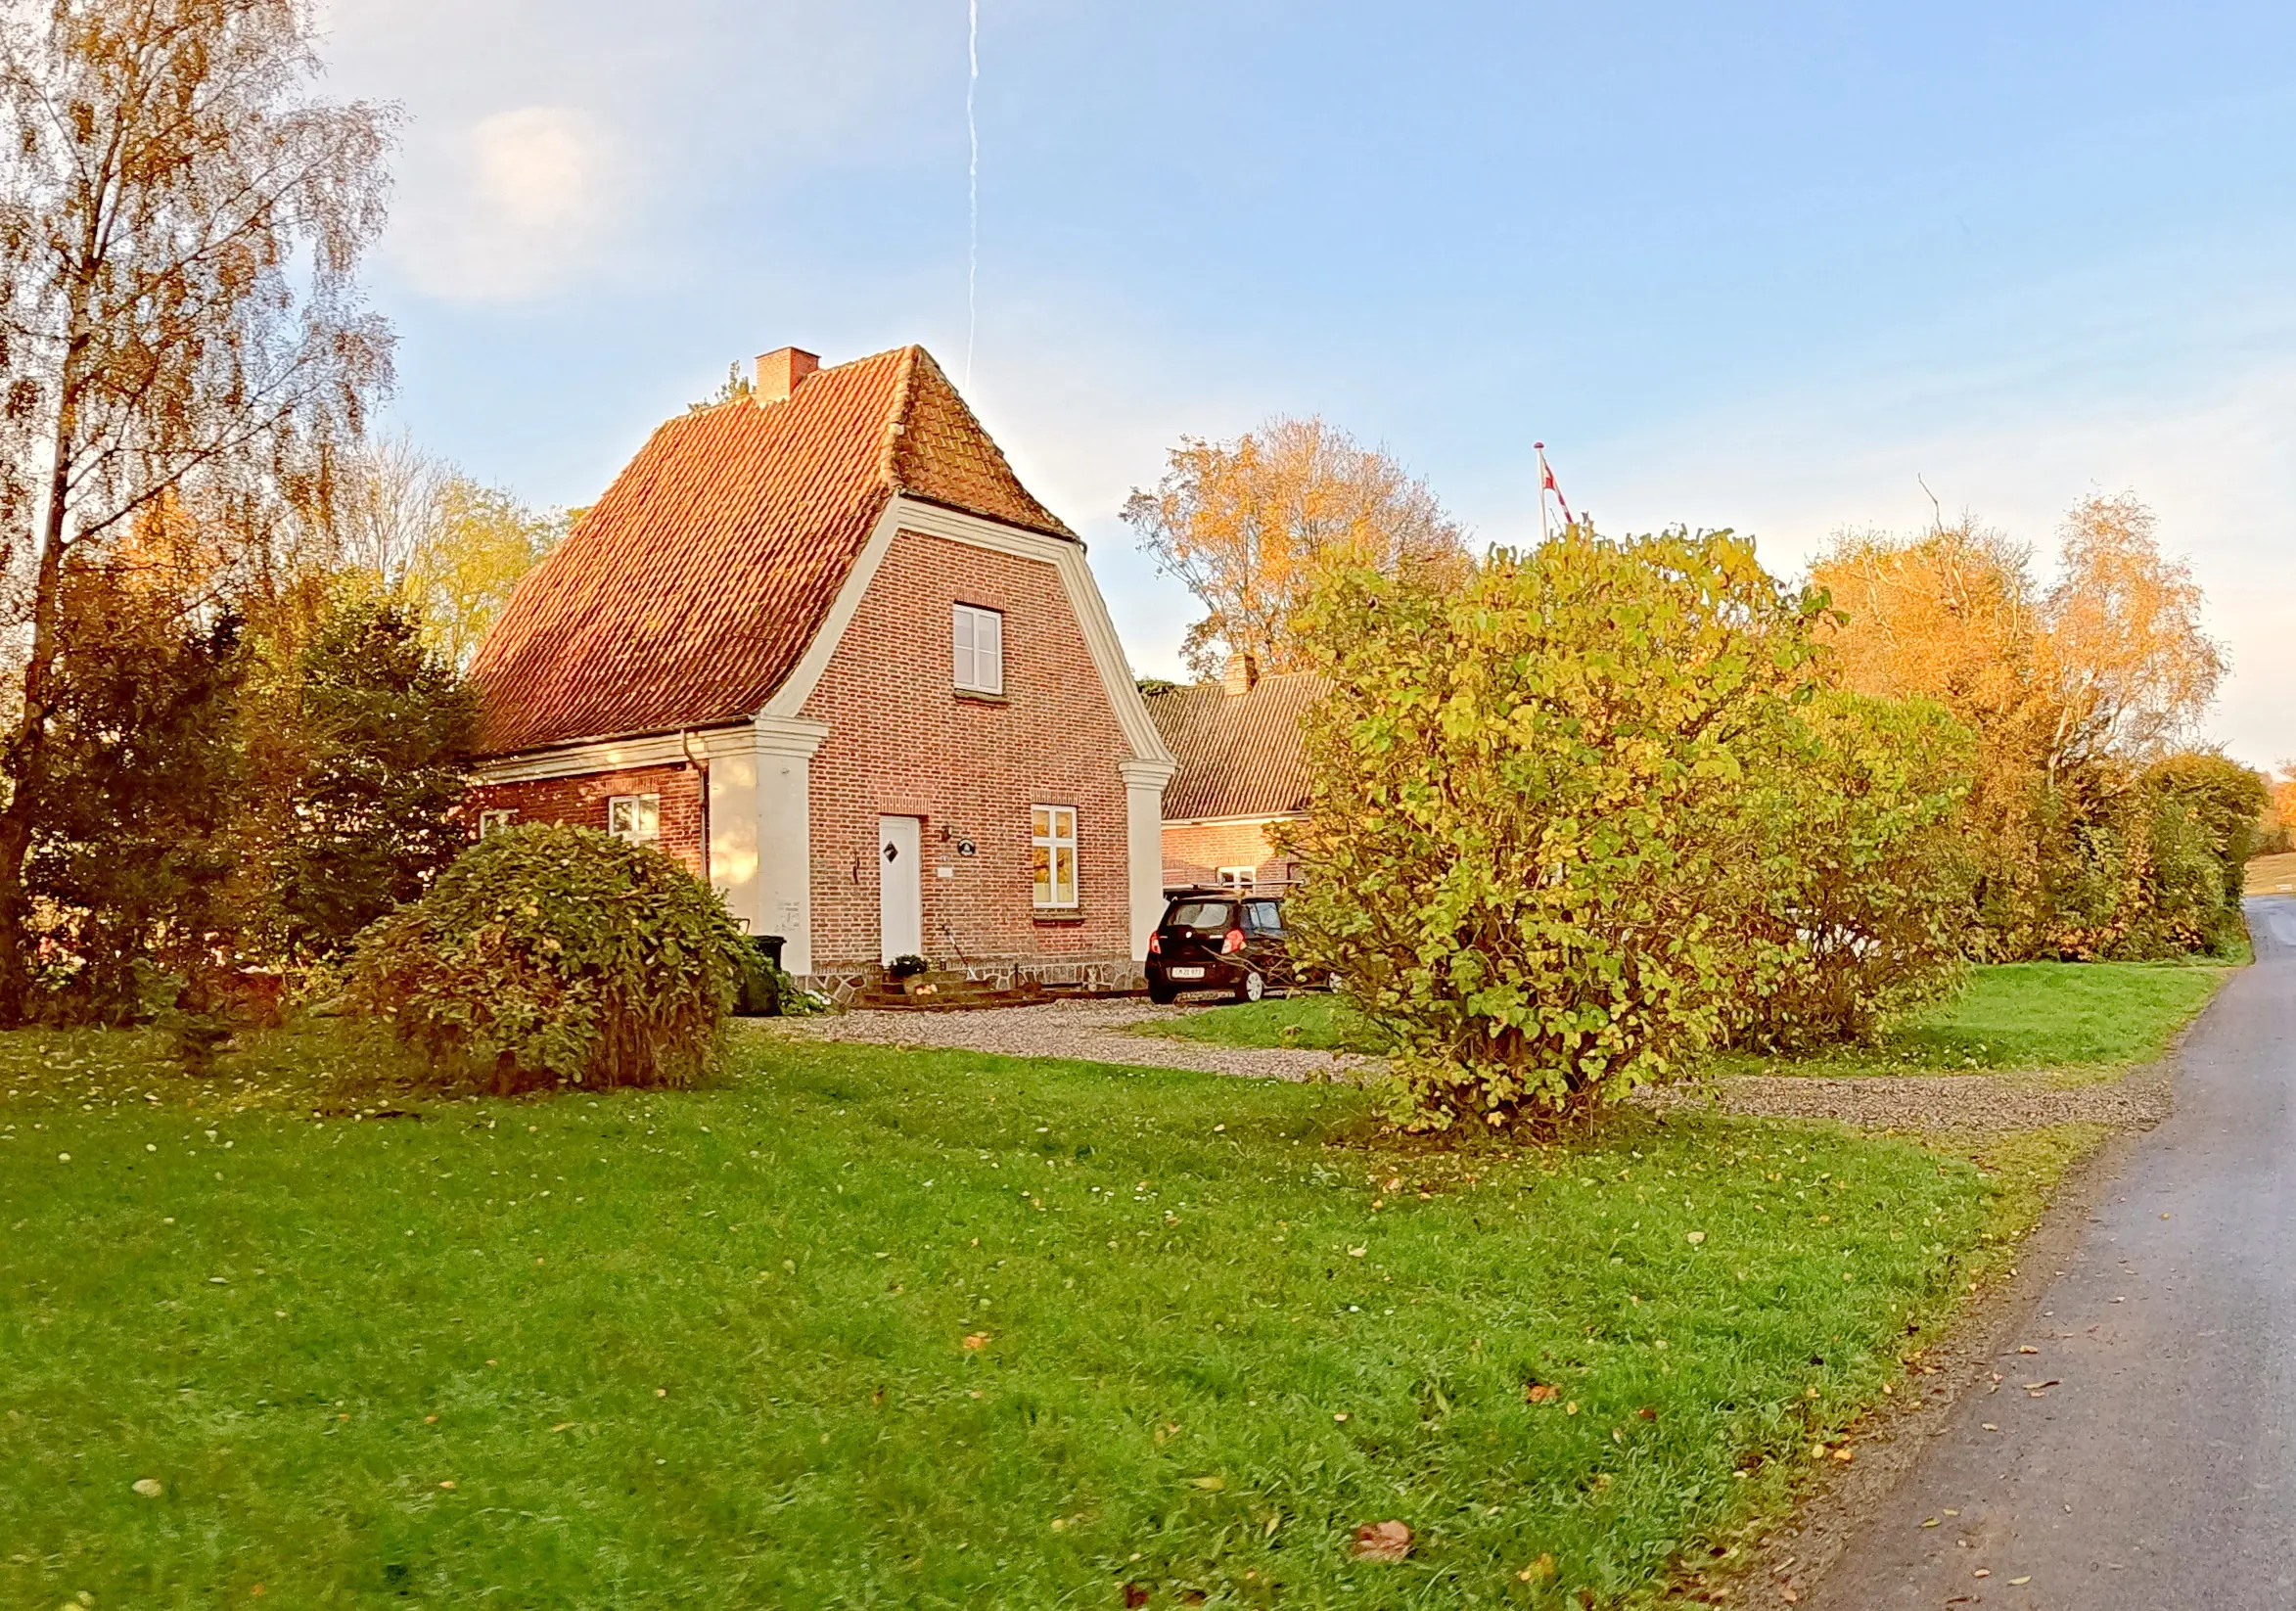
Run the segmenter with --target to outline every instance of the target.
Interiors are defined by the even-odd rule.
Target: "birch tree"
[[[313,18],[302,0],[59,0],[9,15],[0,41],[0,534],[16,584],[11,603],[20,658],[14,707],[0,737],[0,1023],[24,1019],[32,941],[23,868],[49,795],[52,702],[72,623],[62,607],[69,575],[123,564],[123,537],[148,511],[175,508],[225,549],[257,551],[285,509],[327,499],[335,448],[359,435],[369,403],[390,381],[390,333],[362,303],[355,272],[384,223],[391,110],[314,99]]]

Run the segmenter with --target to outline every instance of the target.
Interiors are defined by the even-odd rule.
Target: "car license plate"
[[[1169,976],[1176,980],[1199,980],[1205,977],[1206,969],[1201,966],[1179,966],[1167,969]]]

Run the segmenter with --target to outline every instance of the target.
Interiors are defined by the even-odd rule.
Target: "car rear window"
[[[1176,902],[1166,919],[1166,927],[1207,934],[1223,932],[1233,925],[1234,903],[1224,900],[1209,899]]]

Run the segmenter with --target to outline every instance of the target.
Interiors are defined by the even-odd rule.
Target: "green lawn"
[[[697,1093],[401,1104],[405,1117],[313,1119],[333,1078],[276,1052],[203,1087],[160,1071],[133,1036],[0,1036],[0,1605],[161,1608],[246,1604],[258,1583],[279,1606],[1119,1606],[1133,1584],[1155,1604],[1431,1607],[1640,1599],[1678,1550],[1782,1499],[1789,1473],[1877,1392],[1903,1354],[1993,1262],[2062,1159],[2018,1152],[1993,1174],[1907,1143],[1698,1117],[1632,1123],[1572,1149],[1397,1151],[1361,1141],[1362,1093],[1156,1071],[784,1043],[750,1033],[727,1086]],[[1392,1516],[1421,1540],[1403,1565],[1351,1563],[1352,1530]]]
[[[1157,1019],[1134,1026],[1135,1033],[1226,1045],[1257,1048],[1297,1047],[1311,1049],[1379,1052],[1385,1045],[1379,1029],[1352,1010],[1344,997],[1319,991],[1269,997],[1256,1003],[1197,1008],[1180,1017]]]
[[[1794,1061],[1735,1056],[1722,1060],[1722,1071],[1833,1075],[1966,1072],[2054,1072],[2081,1079],[2110,1079],[2163,1054],[2172,1038],[2195,1017],[2234,969],[2227,963],[2091,963],[2029,962],[1974,968],[1956,993],[1921,1011],[1887,1035],[1881,1044]]]
[[[2164,963],[2020,963],[1972,968],[1960,989],[1893,1029],[1879,1045],[1792,1060],[1734,1055],[1717,1059],[1718,1073],[1843,1074],[2063,1071],[2086,1078],[2110,1078],[2161,1055],[2171,1038],[2198,1013],[2232,971],[2232,964],[2207,960]],[[1139,1026],[1145,1032],[1240,1046],[1293,1045],[1365,1051],[1381,1049],[1377,1030],[1351,1012],[1340,997],[1309,995],[1196,1010],[1185,1017]]]

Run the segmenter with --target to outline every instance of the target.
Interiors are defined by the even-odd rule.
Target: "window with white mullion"
[[[607,823],[610,835],[633,845],[657,845],[660,838],[660,802],[658,794],[611,797],[608,803]]]
[[[1002,695],[1002,618],[999,612],[958,603],[952,607],[953,686],[961,691]]]
[[[1079,906],[1077,814],[1074,806],[1036,806],[1032,807],[1033,893],[1033,904],[1040,909]]]

